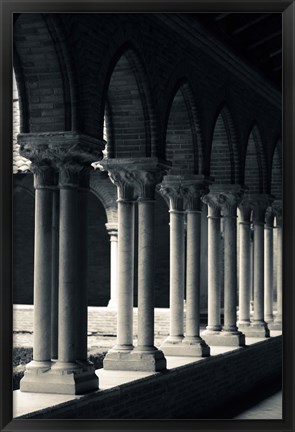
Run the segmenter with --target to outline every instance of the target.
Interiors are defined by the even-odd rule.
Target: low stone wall
[[[84,396],[80,399],[62,404],[56,408],[46,409],[32,415],[23,416],[23,418],[44,418],[99,419],[176,419],[221,418],[221,412],[232,406],[236,406],[246,398],[253,397],[262,389],[280,380],[282,367],[282,336],[277,336],[231,352],[210,357],[194,363],[168,370],[167,372],[161,373],[107,390]]]

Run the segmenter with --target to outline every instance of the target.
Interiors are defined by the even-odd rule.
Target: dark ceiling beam
[[[272,69],[273,72],[277,72],[282,69],[282,65],[280,65]]]
[[[229,13],[221,13],[223,14],[218,14],[214,19],[215,22],[221,21],[222,20],[231,14]]]
[[[267,14],[262,14],[261,16],[247,23],[240,27],[239,27],[232,32],[233,35],[235,35],[239,34],[244,31],[251,27],[257,23],[258,23],[267,18],[268,18],[269,15]]]
[[[248,50],[251,50],[255,48],[264,44],[264,43],[269,41],[274,38],[282,34],[281,30],[280,30],[276,32],[275,32],[270,35],[259,40],[253,44],[249,46]]]
[[[277,55],[282,53],[282,49],[281,48],[277,50],[269,54],[269,55],[271,58],[277,56]]]

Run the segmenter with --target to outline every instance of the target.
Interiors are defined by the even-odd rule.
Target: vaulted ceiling
[[[270,80],[277,89],[281,90],[282,82],[282,13],[198,13],[196,14],[188,14],[189,19],[197,20],[220,38],[243,58],[247,60],[252,66],[260,71],[266,79]]]

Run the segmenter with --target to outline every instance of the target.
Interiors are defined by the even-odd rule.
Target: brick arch
[[[256,123],[254,123],[249,134],[245,157],[244,172],[244,181],[245,185],[249,187],[249,193],[262,193],[266,192],[267,187],[266,186],[267,182],[266,167],[265,157],[260,133],[258,127]]]
[[[91,178],[90,183],[90,190],[99,200],[103,207],[105,211],[108,223],[118,223],[117,206],[117,188],[113,185],[108,177],[105,177],[103,173],[94,172]]]
[[[65,83],[65,74],[63,74],[61,65],[62,57],[57,51],[56,47],[51,34],[42,14],[21,14],[16,21],[14,27],[14,51],[16,78],[20,82],[22,106],[21,105],[22,116],[25,120],[23,131],[28,132],[61,131],[71,129],[68,111],[71,105],[68,101],[67,90]],[[23,104],[26,103],[26,110]]]
[[[282,199],[282,152],[281,141],[279,138],[274,149],[274,151],[272,157],[271,181],[271,194],[274,195],[275,199],[280,200]]]
[[[161,115],[160,133],[161,141],[167,144],[167,138],[168,124],[173,106],[174,99],[180,89],[183,96],[186,107],[188,117],[190,124],[193,143],[192,153],[194,161],[194,173],[204,173],[204,156],[205,144],[203,134],[203,128],[201,122],[201,99],[199,96],[201,92],[195,79],[196,74],[191,63],[184,58],[182,58],[173,68],[166,82],[166,84],[161,91],[161,100],[159,103]],[[167,152],[163,145],[162,157],[165,157]]]
[[[108,139],[112,141],[108,143],[108,157],[149,157],[157,154],[156,145],[156,123],[152,105],[152,100],[147,75],[142,62],[131,42],[122,45],[110,63],[108,72],[105,83],[103,100],[104,106],[104,114],[106,126],[111,132],[107,131]]]
[[[188,81],[184,80],[178,83],[174,91],[167,120],[165,147],[165,158],[172,162],[172,169],[170,170],[170,174],[198,174],[199,170],[198,133],[194,120],[192,106],[193,100]]]
[[[223,102],[217,112],[216,119],[212,135],[210,157],[210,174],[214,179],[215,183],[221,183],[225,184],[228,183],[233,184],[241,182],[240,158],[238,148],[236,131],[231,114],[227,106]]]

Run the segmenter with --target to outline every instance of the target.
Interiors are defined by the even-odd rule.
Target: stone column
[[[203,202],[208,206],[208,282],[208,324],[205,331],[200,334],[208,344],[214,344],[221,331],[220,302],[220,222],[220,209],[218,204],[216,195],[210,188],[210,192],[202,198]]]
[[[136,180],[138,187],[138,343],[132,354],[133,359],[139,363],[137,369],[149,371],[159,371],[166,368],[166,360],[162,351],[158,350],[154,345],[154,287],[155,265],[155,189],[157,184],[162,180],[163,172],[160,165],[151,163],[147,161],[144,167],[135,172]]]
[[[250,205],[253,211],[253,216],[254,242],[253,249],[253,268],[254,298],[254,310],[253,317],[251,321],[251,327],[245,328],[244,332],[246,336],[261,337],[269,337],[269,329],[266,322],[264,320],[264,229],[265,213],[267,208],[271,203],[270,197],[262,194],[250,194]]]
[[[184,214],[183,191],[181,185],[181,176],[165,176],[160,189],[160,193],[167,199],[169,199],[170,227],[170,329],[168,338],[161,344],[161,349],[165,355],[180,355],[180,348],[183,349],[182,341],[184,337],[184,293],[185,267],[184,220]]]
[[[20,391],[41,391],[43,387],[42,379],[42,375],[51,368],[51,271],[52,249],[52,214],[53,172],[52,168],[41,161],[41,165],[36,165],[32,164],[30,169],[34,172],[35,202],[35,235],[34,258],[34,327],[33,360],[26,367],[25,375],[20,384]]]
[[[58,269],[59,265],[59,190],[55,189],[53,192],[53,201],[52,224],[52,281],[51,304],[51,359],[58,359],[58,287],[59,273]]]
[[[60,213],[59,225],[60,229],[59,258],[58,329],[58,359],[52,367],[52,373],[51,382],[47,384],[52,392],[78,394],[98,389],[98,381],[93,364],[87,361],[87,286],[85,286],[87,257],[86,246],[87,239],[86,222],[87,209],[84,191],[79,191],[81,174],[83,166],[76,162],[65,162],[59,165]],[[55,383],[55,376],[59,377]]]
[[[118,304],[118,294],[117,290],[118,276],[117,274],[118,270],[118,223],[107,223],[106,228],[110,237],[110,299],[107,307],[112,309],[117,310]]]
[[[264,284],[264,297],[265,311],[264,316],[265,320],[268,324],[273,321],[273,226],[274,216],[273,211],[270,206],[266,212],[265,218],[264,241],[264,269],[265,273]]]
[[[86,248],[86,214],[85,199],[79,200],[80,173],[94,161],[99,160],[102,156],[101,150],[105,143],[94,138],[71,131],[65,132],[49,132],[37,134],[20,134],[18,138],[22,155],[40,164],[40,155],[44,155],[42,159],[50,162],[58,172],[59,176],[60,203],[59,210],[59,266],[58,317],[58,360],[51,363],[51,369],[48,362],[42,373],[38,372],[38,377],[27,384],[26,391],[48,393],[81,394],[97,390],[98,386],[98,381],[93,364],[87,361],[87,313],[86,306],[87,302],[86,277],[85,271],[87,262]],[[39,327],[40,339],[43,355],[50,359],[51,351],[51,339],[50,335],[51,323],[50,309],[51,299],[52,267],[51,262],[52,244],[51,240],[52,230],[52,195],[50,201],[47,197],[46,211],[43,204],[39,219],[37,216],[37,230],[46,231],[47,235],[40,240],[39,234],[35,237],[40,243],[36,251],[38,257],[38,265],[35,269],[35,280],[43,285],[46,276],[46,294],[42,294],[42,302],[38,301],[36,312],[37,319],[35,324]]]
[[[270,326],[271,329],[276,330],[282,330],[282,316],[283,308],[282,304],[283,300],[283,275],[282,271],[283,267],[283,238],[282,215],[282,205],[281,201],[275,201],[273,207],[275,213],[276,219],[276,224],[277,246],[277,264],[276,262],[277,270],[277,312],[274,321]]]
[[[236,312],[237,306],[237,239],[236,228],[237,206],[241,199],[242,191],[240,185],[212,185],[210,188],[210,194],[205,197],[205,203],[207,200],[209,207],[209,221],[211,214],[213,208],[215,212],[215,218],[218,218],[218,211],[222,210],[224,221],[224,323],[221,333],[220,318],[220,292],[220,288],[217,284],[216,278],[220,275],[215,269],[216,264],[220,257],[216,255],[214,250],[217,236],[220,235],[220,228],[217,224],[218,219],[213,219],[211,223],[214,227],[212,238],[209,238],[211,251],[210,258],[208,265],[209,283],[213,293],[208,295],[208,326],[206,331],[202,335],[208,344],[219,345],[242,346],[245,344],[245,337],[237,328],[236,322],[237,320]],[[216,271],[217,275],[211,275]],[[213,316],[214,321],[211,321]],[[211,227],[209,233],[211,234]]]
[[[239,268],[239,314],[238,327],[242,332],[245,327],[250,326],[251,295],[252,283],[252,269],[251,260],[252,256],[251,251],[251,209],[247,200],[248,199],[243,199],[239,206],[239,225],[240,245]]]
[[[231,185],[227,187],[223,186],[224,192],[219,196],[220,205],[223,213],[224,223],[224,323],[221,335],[227,338],[224,340],[223,345],[230,345],[241,346],[245,345],[245,336],[237,329],[237,264],[237,235],[236,231],[237,221],[237,206],[240,201],[242,196],[242,192],[239,186]]]
[[[117,187],[118,199],[118,284],[117,335],[117,343],[107,354],[104,360],[104,369],[119,369],[129,370],[130,359],[130,354],[133,349],[133,308],[134,286],[134,206],[135,199],[134,190],[135,185],[134,180],[134,175],[126,169],[126,164],[119,160],[109,159],[101,162],[101,167],[107,170],[111,180]]]
[[[186,348],[182,350],[182,355],[206,357],[210,355],[210,348],[200,336],[200,274],[201,270],[200,265],[201,243],[201,195],[205,193],[206,183],[201,175],[192,180],[187,180],[183,182],[184,187],[186,214],[187,212],[187,240],[186,244],[187,248],[186,259],[186,332],[185,337],[182,341]]]

